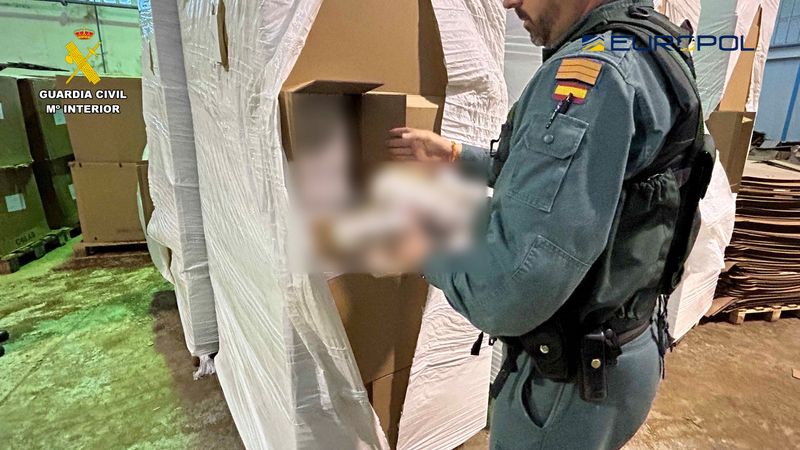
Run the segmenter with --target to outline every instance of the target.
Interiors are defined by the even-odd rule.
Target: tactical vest
[[[542,376],[559,381],[574,381],[583,384],[582,394],[585,400],[602,400],[606,396],[602,386],[605,374],[599,375],[599,368],[615,364],[623,344],[647,329],[655,315],[659,331],[661,357],[672,344],[666,320],[666,300],[681,280],[685,262],[696,238],[700,222],[698,207],[710,180],[715,151],[713,143],[704,132],[703,116],[690,52],[676,46],[670,50],[660,48],[651,52],[666,82],[671,99],[678,107],[678,116],[655,160],[638,175],[624,183],[606,247],[573,294],[552,318],[526,335],[515,337],[497,337],[506,344],[507,355],[500,373],[492,387],[492,396],[497,395],[509,373],[516,370],[516,358],[523,350],[533,358],[535,370]],[[569,43],[585,35],[602,34],[609,31],[631,36],[646,44],[653,35],[681,36],[692,32],[675,26],[664,16],[647,7],[624,5],[590,18],[563,42]],[[497,151],[493,151],[493,175],[498,175],[507,158],[515,108],[503,128]],[[545,51],[545,60],[556,52]]]

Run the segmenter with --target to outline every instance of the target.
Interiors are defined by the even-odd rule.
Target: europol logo
[[[582,51],[600,52],[605,51],[605,44],[604,39],[602,35],[587,35],[582,37]]]
[[[597,35],[587,35],[582,37],[582,50],[590,52],[601,52],[606,50],[615,51],[624,51],[633,50],[642,52],[653,51],[660,49],[677,49],[682,52],[689,53],[709,47],[715,50],[728,52],[737,51],[755,51],[755,48],[750,48],[746,46],[745,36],[727,35],[718,36],[712,35],[656,35],[648,36],[646,41],[627,35],[620,35],[614,34],[609,36]]]
[[[96,54],[97,49],[100,47],[101,43],[98,41],[96,45],[89,50],[85,56],[72,40],[66,45],[67,55],[64,60],[69,64],[76,66],[71,75],[67,80],[65,84],[69,84],[72,80],[79,72],[86,77],[89,82],[95,85],[100,81],[100,77],[90,64],[89,59]]]

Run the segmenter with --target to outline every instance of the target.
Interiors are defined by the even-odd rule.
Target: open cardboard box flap
[[[382,83],[372,82],[348,81],[326,80],[313,80],[283,90],[285,92],[311,94],[344,95],[360,95],[373,90],[383,85]]]
[[[307,116],[318,112],[313,102],[326,103],[339,102],[342,110],[350,113],[353,128],[358,134],[360,142],[355,152],[359,154],[360,173],[367,172],[376,163],[385,159],[385,143],[390,129],[398,127],[412,127],[440,132],[444,101],[444,97],[428,96],[389,92],[379,92],[373,91],[384,85],[379,82],[367,81],[313,80],[284,89],[279,96],[282,138],[286,157],[291,161],[294,156],[296,142],[299,134],[307,124]]]

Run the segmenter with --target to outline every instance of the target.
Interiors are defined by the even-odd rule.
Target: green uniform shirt
[[[565,303],[606,247],[612,232],[612,224],[619,208],[623,182],[637,175],[654,160],[677,117],[658,66],[649,52],[630,49],[622,51],[589,51],[579,40],[566,44],[544,63],[524,91],[515,108],[508,158],[496,178],[487,150],[465,146],[462,156],[463,163],[486,171],[493,190],[484,237],[466,254],[437,255],[426,263],[425,277],[435,286],[443,290],[453,307],[480,329],[496,336],[518,336],[530,331],[548,319]],[[559,84],[570,80],[558,80],[557,75],[562,63],[585,58],[601,65],[600,72],[581,104],[573,103],[565,113],[556,115],[548,129],[548,123],[558,102],[554,95]],[[606,14],[613,8],[626,8],[632,4],[649,4],[632,0],[618,0],[595,9],[590,15]],[[651,280],[627,279],[631,292]],[[602,36],[610,43],[610,33]],[[630,261],[639,265],[648,261]]]

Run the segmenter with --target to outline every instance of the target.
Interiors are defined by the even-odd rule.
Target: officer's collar
[[[620,9],[629,7],[633,5],[654,8],[653,0],[610,0],[605,3],[593,9],[589,12],[575,24],[573,25],[559,42],[543,49],[543,54],[544,60],[548,59],[560,49],[574,39],[573,37],[589,22],[594,22],[606,17],[609,17]]]

